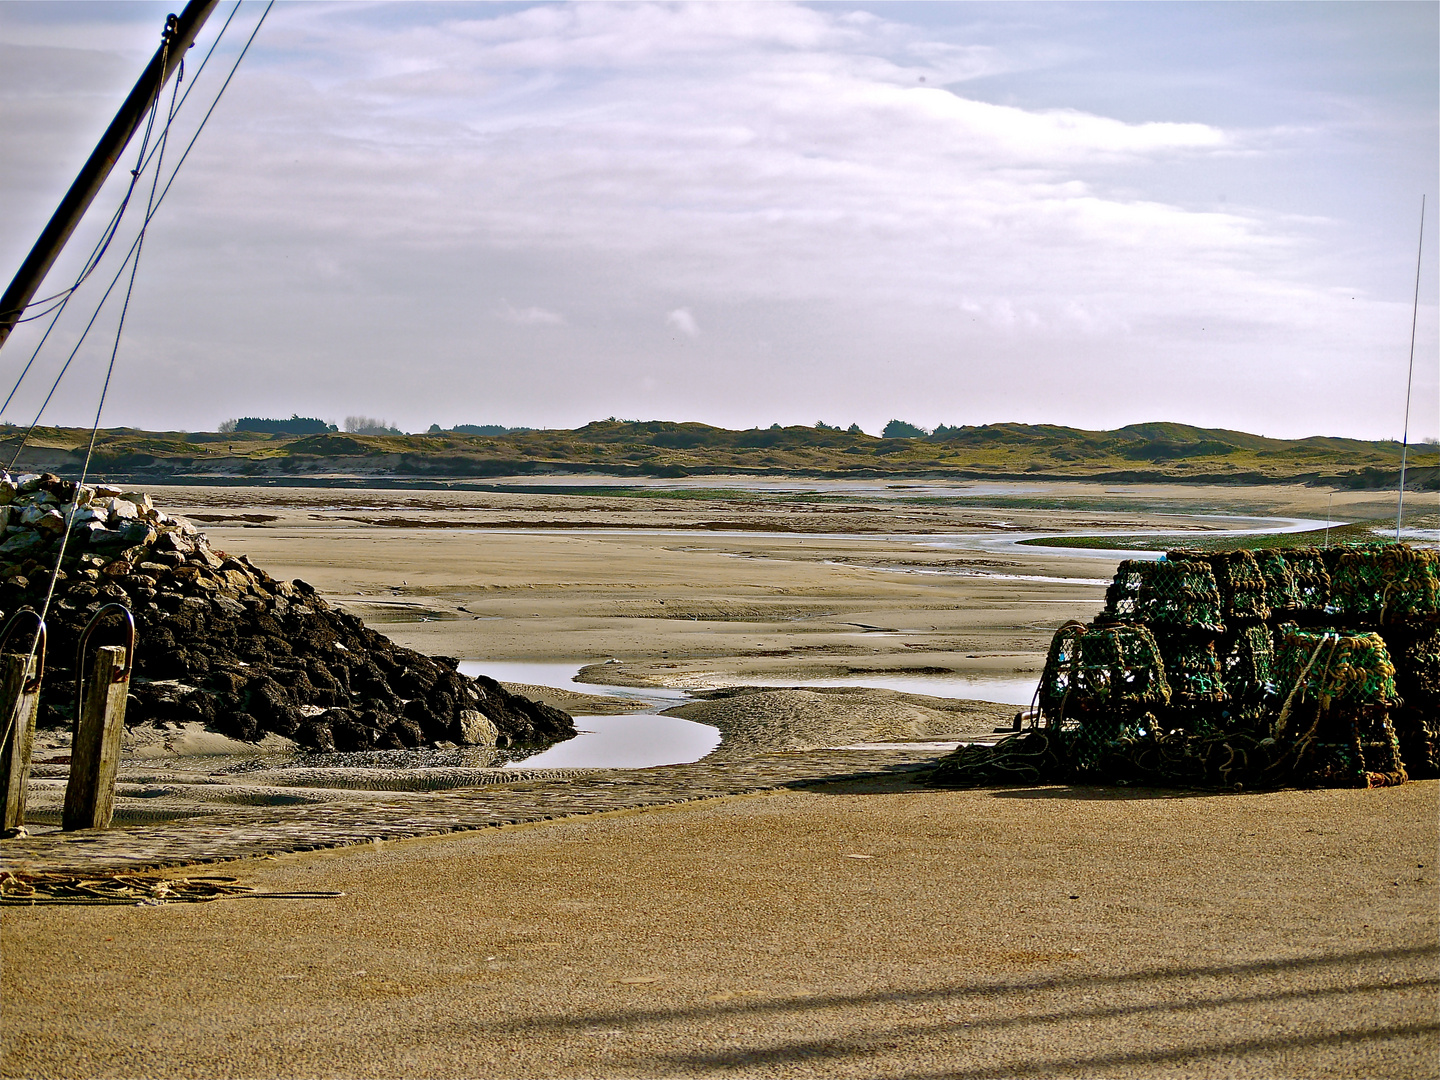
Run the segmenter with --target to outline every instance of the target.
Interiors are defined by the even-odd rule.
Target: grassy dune
[[[713,474],[789,475],[809,477],[910,477],[1009,480],[1061,479],[1130,482],[1314,483],[1356,489],[1393,487],[1400,467],[1400,444],[1325,437],[1282,440],[1231,431],[1164,423],[1134,425],[1113,431],[1091,431],[1047,425],[1004,424],[946,429],[925,438],[886,439],[827,428],[791,427],[735,431],[696,423],[609,421],[570,430],[528,431],[486,437],[453,433],[367,436],[338,433],[300,436],[107,430],[96,445],[95,468],[111,475],[183,482],[187,480],[344,477],[457,480],[502,476],[592,473],[620,477],[677,477]],[[19,458],[19,466],[66,472],[84,456],[87,430],[43,427],[33,432]],[[1440,486],[1435,446],[1411,447],[1410,486],[1423,490]],[[0,447],[9,459],[19,442],[20,428],[0,429]]]

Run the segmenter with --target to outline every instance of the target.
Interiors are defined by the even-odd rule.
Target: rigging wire
[[[101,310],[123,274],[128,263],[136,254],[145,230],[173,184],[180,170],[234,76],[274,4],[274,0],[269,1],[227,76],[173,169],[163,188],[148,210],[138,235],[105,292],[75,346],[53,382],[50,390],[31,423],[21,437],[7,468],[12,471],[20,455],[58,389],[60,383],[99,316]],[[160,172],[157,167],[156,181]]]
[[[29,373],[71,297],[98,267],[118,231],[119,225],[136,185],[154,157],[154,149],[147,156],[143,144],[137,169],[131,171],[131,181],[120,204],[73,285],[49,297],[27,304],[28,308],[58,300],[57,304],[41,312],[19,318],[16,323],[34,321],[53,311],[53,318],[0,408],[0,417],[5,412]],[[207,65],[244,0],[237,0],[193,75],[175,110],[176,116],[182,110],[191,93],[199,83]],[[177,73],[177,85],[184,82],[185,67],[183,59]],[[146,139],[151,130],[147,124]]]
[[[132,194],[141,176],[148,167],[154,152],[147,158],[143,144],[137,169],[131,171],[131,179],[121,202],[74,283],[50,296],[28,302],[20,311],[57,301],[61,310],[69,298],[97,268],[114,237]],[[177,115],[184,105],[237,12],[243,0],[238,0],[203,58],[175,111]],[[16,320],[16,324],[38,320],[57,308],[51,306],[43,311],[23,316]],[[184,62],[183,57],[177,73],[177,84],[184,82]],[[0,314],[7,315],[15,313],[13,309]]]
[[[79,507],[80,495],[88,473],[101,418],[116,360],[124,323],[138,268],[146,230],[151,214],[163,162],[163,153],[173,119],[180,85],[178,81],[172,90],[172,101],[158,143],[157,167],[153,176],[145,221],[138,236],[134,259],[130,260],[131,272],[119,321],[116,330],[112,353],[100,396],[86,456],[66,514],[59,548],[38,617],[40,627],[44,626],[53,597],[68,544],[71,527]],[[146,137],[147,143],[158,109],[160,97],[157,93],[147,125]],[[80,683],[81,673],[77,668],[76,675],[77,706],[82,689]],[[40,632],[39,627],[31,647],[31,657],[38,647]],[[168,55],[169,41],[167,36],[163,52]],[[126,656],[127,665],[133,663],[133,656]]]
[[[98,305],[86,329],[87,334],[127,263],[131,263],[131,271],[110,360],[98,403],[88,445],[79,480],[76,484],[65,519],[60,545],[41,608],[35,635],[31,642],[26,670],[37,652],[55,590],[83,487],[88,476],[106,399],[116,363],[121,335],[138,268],[144,238],[149,225],[200,133],[214,111],[274,3],[270,0],[198,127],[172,171],[164,189],[157,192],[163,168],[164,150],[177,108],[177,101],[180,85],[178,79],[172,91],[172,98],[166,121],[157,146],[157,161],[144,218],[139,232],[109,289]],[[48,404],[75,355],[73,350],[46,400]],[[147,129],[147,141],[159,106],[159,96],[157,92]],[[15,718],[13,712],[0,739],[0,745],[8,738]],[[21,449],[41,418],[39,413],[21,441]],[[81,692],[77,672],[76,700]],[[126,662],[133,663],[133,656]],[[168,38],[165,46],[168,52]]]

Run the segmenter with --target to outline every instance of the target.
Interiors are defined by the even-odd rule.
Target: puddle
[[[891,673],[875,674],[858,672],[848,676],[816,679],[778,678],[753,678],[737,680],[737,684],[754,686],[797,687],[869,687],[943,698],[977,700],[1022,706],[1030,706],[1040,675],[1011,678],[980,678],[959,676],[909,675]]]
[[[575,721],[580,734],[575,738],[555,745],[535,756],[511,763],[508,767],[524,769],[543,768],[640,768],[697,761],[715,749],[722,739],[717,728],[677,718],[646,714],[612,716],[576,716]]]
[[[483,661],[462,661],[458,668],[461,673],[468,676],[484,675],[501,682],[544,686],[577,692],[652,701],[664,709],[689,699],[684,690],[656,687],[627,687],[575,681],[582,667],[604,662],[602,658],[579,662]]]

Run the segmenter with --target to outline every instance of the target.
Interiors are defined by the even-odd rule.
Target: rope
[[[259,892],[232,877],[206,876],[166,878],[155,875],[112,873],[84,877],[52,873],[22,873],[0,872],[0,906],[83,905],[159,906],[171,903],[194,903],[228,899],[304,899],[337,898],[346,895],[338,891],[305,891]]]

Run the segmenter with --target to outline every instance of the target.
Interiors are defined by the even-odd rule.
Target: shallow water
[[[555,745],[537,755],[509,764],[515,768],[640,768],[697,761],[715,749],[721,742],[720,732],[714,727],[678,718],[646,714],[608,716],[576,716],[575,721],[580,734],[575,738]]]
[[[640,768],[697,761],[720,745],[718,729],[675,717],[640,713],[614,716],[575,716],[576,726],[583,733],[531,757],[510,762],[508,768]],[[856,673],[852,676],[810,679],[796,677],[735,679],[737,685],[788,687],[871,687],[939,697],[971,699],[1026,706],[1031,703],[1038,679],[1034,676],[1013,678]],[[651,701],[661,710],[690,699],[688,694],[680,689],[623,687],[575,681],[577,675],[588,662],[518,662],[464,661],[459,668],[466,675],[483,674],[502,682],[527,684]]]

